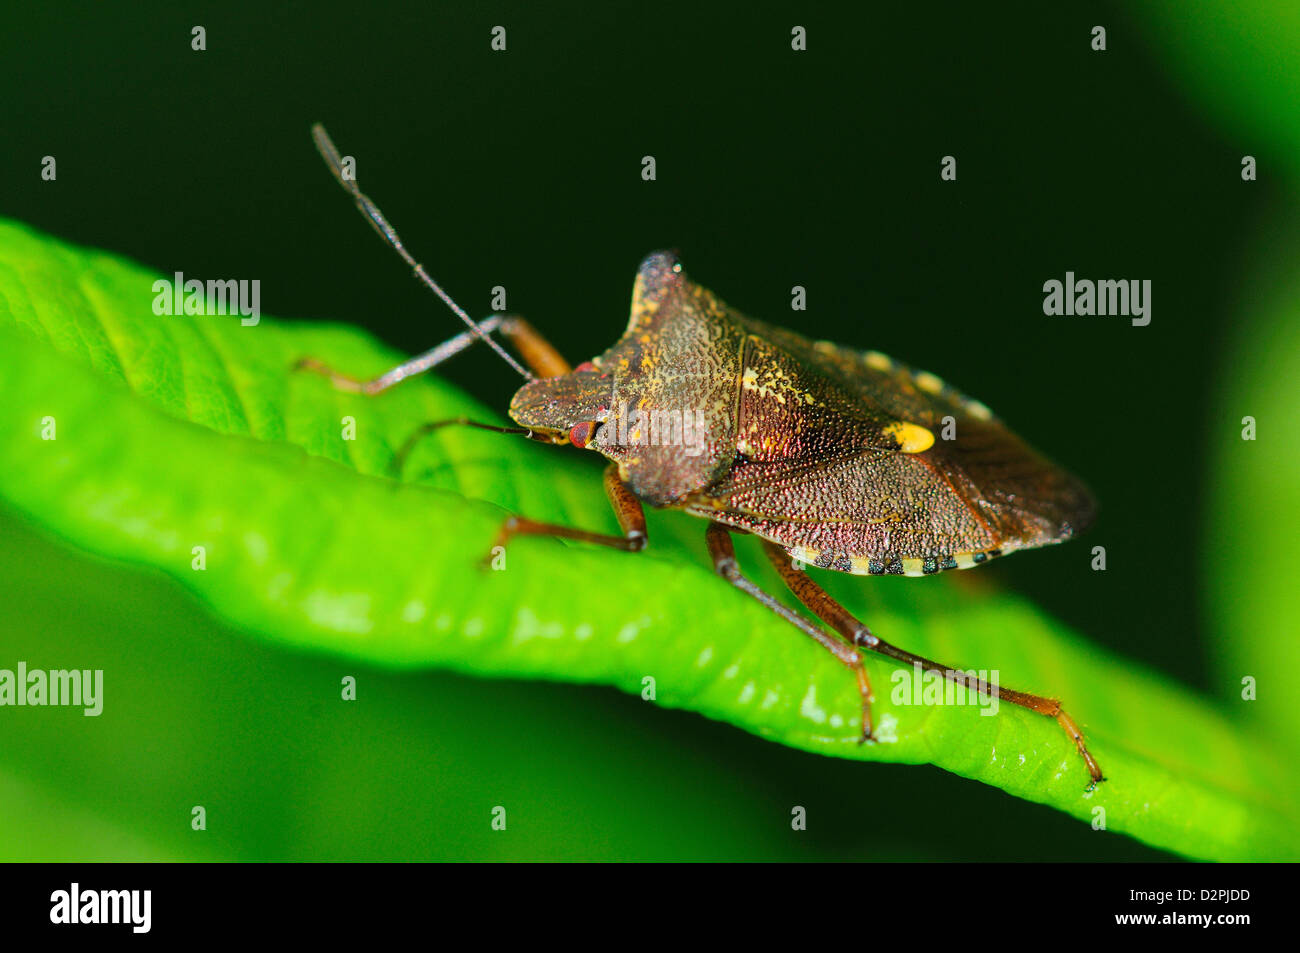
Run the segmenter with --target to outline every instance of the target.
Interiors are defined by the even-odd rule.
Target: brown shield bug
[[[635,279],[631,318],[623,336],[604,353],[573,367],[523,319],[496,315],[476,324],[412,258],[382,213],[360,190],[324,129],[317,124],[312,135],[327,164],[367,218],[414,271],[471,329],[372,380],[360,382],[307,357],[297,367],[324,374],[342,389],[373,395],[431,368],[481,338],[526,379],[508,409],[519,427],[501,427],[460,419],[424,424],[397,457],[398,468],[416,439],[441,426],[459,424],[597,452],[609,460],[603,482],[623,535],[608,535],[511,516],[504,524],[498,544],[516,535],[538,533],[639,552],[647,543],[643,505],[681,510],[708,520],[707,545],[716,573],[819,643],[857,676],[862,705],[862,741],[872,740],[872,691],[863,664],[863,651],[874,651],[1055,719],[1075,744],[1094,786],[1104,778],[1078,727],[1057,700],[1005,689],[881,641],[796,564],[862,575],[922,575],[977,566],[995,557],[1068,539],[1089,525],[1095,505],[1083,484],[1030,449],[984,406],[929,375],[881,355],[818,341],[748,318],[687,277],[671,254],[655,253],[643,261]],[[793,594],[836,635],[762,591],[739,571],[731,539],[733,532],[753,533]],[[530,369],[526,370],[489,335],[495,330],[510,341]],[[951,421],[954,439],[936,439],[936,431]]]

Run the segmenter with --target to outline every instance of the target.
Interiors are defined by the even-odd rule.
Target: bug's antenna
[[[535,377],[524,368],[495,340],[487,335],[478,325],[428,274],[406,249],[401,239],[379,209],[359,188],[354,178],[344,173],[342,157],[321,123],[312,125],[312,135],[316,146],[336,179],[353,197],[358,208],[378,232],[411,268],[416,276],[504,360],[525,379],[531,381]]]

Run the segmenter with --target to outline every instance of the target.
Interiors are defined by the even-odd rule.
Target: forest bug
[[[315,125],[312,134],[325,161],[365,216],[414,271],[471,329],[371,380],[356,380],[306,357],[296,367],[326,375],[341,389],[373,395],[431,368],[481,338],[527,380],[508,408],[518,427],[502,427],[460,419],[425,423],[397,456],[397,467],[420,436],[453,423],[596,451],[609,460],[603,481],[623,535],[609,535],[513,517],[504,522],[498,544],[520,534],[550,535],[637,552],[647,544],[643,505],[676,509],[707,519],[707,545],[718,574],[814,639],[857,675],[862,703],[862,741],[872,740],[871,689],[860,654],[868,650],[922,668],[1057,720],[1086,764],[1092,787],[1104,779],[1078,728],[1057,701],[987,683],[883,642],[794,563],[849,573],[922,575],[975,566],[1009,552],[1063,541],[1088,527],[1095,504],[1083,484],[1030,449],[985,408],[937,379],[881,355],[818,341],[743,316],[687,277],[671,254],[652,253],[637,270],[628,329],[611,348],[574,368],[522,318],[494,315],[476,324],[413,259],[379,209],[360,190],[322,126]],[[767,594],[739,572],[731,540],[732,532],[753,533],[793,595],[839,637]],[[488,335],[497,330],[515,346],[531,374]],[[935,438],[947,417],[956,426],[953,440]]]

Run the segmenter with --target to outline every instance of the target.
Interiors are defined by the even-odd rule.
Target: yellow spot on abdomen
[[[926,428],[916,424],[898,421],[883,428],[882,432],[899,443],[901,451],[909,454],[920,453],[930,448],[934,443],[935,438],[932,432]]]
[[[938,394],[945,388],[942,380],[933,374],[928,372],[921,372],[914,375],[914,382],[921,389],[932,394]]]

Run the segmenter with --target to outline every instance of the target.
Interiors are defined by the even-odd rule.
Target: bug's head
[[[596,432],[608,417],[614,386],[613,377],[598,370],[589,361],[568,374],[535,379],[524,385],[514,396],[508,411],[511,418],[521,426],[529,428],[539,438],[554,443],[570,443],[580,448],[594,447]]]

